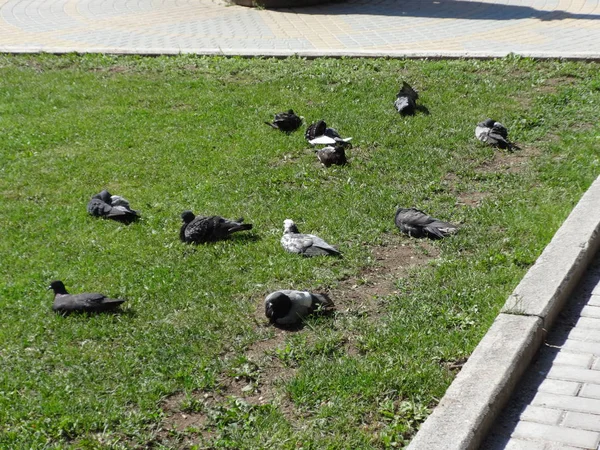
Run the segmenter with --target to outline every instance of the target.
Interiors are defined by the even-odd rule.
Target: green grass
[[[5,56],[0,56],[0,323],[0,448],[182,448],[195,442],[200,448],[347,449],[390,448],[405,445],[455,376],[442,363],[470,355],[507,297],[599,172],[600,71],[597,64],[508,58],[494,61],[332,60],[210,58],[187,56],[164,58],[92,56]],[[271,353],[293,376],[275,387],[288,406],[275,401],[260,406],[226,395],[208,407],[202,395],[222,389],[224,380],[239,375],[255,380],[269,375],[268,367],[245,365],[248,347],[272,333],[255,320],[265,294],[276,288],[328,289],[372,264],[371,247],[391,241],[417,247],[421,245],[399,235],[392,222],[396,205],[414,206],[462,226],[459,235],[432,244],[439,256],[396,282],[397,292],[379,298],[377,314],[358,315],[344,309],[344,298],[335,298],[337,315],[312,319],[304,330],[291,334]],[[261,124],[275,113],[290,107],[310,121],[323,118],[345,136],[354,136],[349,166],[321,169],[300,131],[288,136]],[[256,225],[252,233],[212,245],[188,247],[178,242],[179,214],[183,211],[245,218]],[[123,314],[59,317],[50,312],[51,295],[44,289],[52,279],[62,279],[71,292],[98,291],[128,299]],[[339,246],[345,258],[304,259],[283,252],[279,243],[284,218],[294,218],[302,231],[314,233]],[[144,218],[130,227],[89,217],[84,209],[89,197],[105,188],[128,199]],[[503,122],[523,149],[512,155],[485,147],[474,139],[474,125],[488,116]],[[207,419],[203,427],[166,432],[163,400],[175,392],[185,395],[180,410],[201,412]],[[432,114],[401,118],[391,106],[401,80],[411,82]],[[483,198],[479,205],[468,206],[458,200],[475,192]]]

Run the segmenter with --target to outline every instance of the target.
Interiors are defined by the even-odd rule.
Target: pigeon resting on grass
[[[306,129],[305,136],[306,140],[312,145],[332,145],[336,144],[341,145],[348,145],[352,138],[342,138],[336,129],[328,127],[323,119],[313,123]]]
[[[302,123],[303,117],[296,115],[292,109],[285,112],[275,114],[274,119],[272,123],[266,122],[265,123],[270,126],[274,128],[288,133],[292,132],[296,130],[300,127]]]
[[[347,163],[344,147],[345,146],[337,144],[334,146],[327,146],[316,151],[318,159],[325,167],[329,167],[334,164],[337,165],[343,165]]]
[[[404,233],[416,238],[427,237],[431,239],[441,239],[447,235],[455,233],[459,228],[452,224],[438,220],[417,209],[413,208],[406,209],[400,208],[396,212],[395,221],[396,226]]]
[[[94,195],[88,203],[87,208],[88,213],[96,217],[101,217],[111,219],[126,223],[134,222],[139,216],[138,212],[130,208],[129,202],[122,197],[114,195],[113,196],[106,190],[104,190],[98,194]]]
[[[513,148],[517,149],[519,148],[508,140],[508,132],[506,127],[502,124],[492,119],[486,119],[485,121],[481,122],[476,126],[475,133],[478,140],[498,148],[512,150]]]
[[[279,290],[268,295],[265,299],[265,314],[271,323],[281,325],[292,325],[296,324],[310,314],[319,309],[333,307],[334,305],[330,298],[324,294],[314,294],[306,291],[288,290]]]
[[[184,211],[181,215],[183,223],[180,229],[180,241],[187,243],[192,243],[196,244],[216,241],[226,239],[234,232],[252,229],[253,224],[243,224],[243,218],[238,219],[237,221],[229,220],[219,216],[196,216],[190,211]]]
[[[93,313],[111,311],[119,307],[126,300],[120,299],[114,299],[108,298],[104,295],[99,293],[85,293],[73,295],[68,293],[63,282],[58,280],[52,282],[48,288],[53,290],[55,295],[52,309],[56,312],[62,314],[68,314],[72,312],[86,312]]]
[[[341,256],[341,253],[335,248],[317,236],[309,234],[300,234],[296,224],[290,219],[286,219],[284,222],[284,233],[281,239],[281,243],[284,249],[289,252],[300,254],[307,257],[332,255],[333,256]]]
[[[417,93],[408,83],[404,82],[400,90],[397,95],[394,105],[396,109],[400,114],[405,115],[413,115],[417,108],[416,101],[419,97]]]

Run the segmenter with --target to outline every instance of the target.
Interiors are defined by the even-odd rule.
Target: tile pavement
[[[514,394],[482,446],[482,450],[511,449],[516,450],[600,449],[600,255],[597,255],[566,308],[560,316]]]
[[[503,56],[511,52],[527,56],[547,57],[600,58],[600,0],[350,0],[300,8],[272,10],[248,8],[229,4],[224,0],[0,0],[0,52],[98,52],[160,54],[193,53],[208,54],[285,56],[295,54],[306,56],[401,56],[454,57],[463,56],[486,57]]]

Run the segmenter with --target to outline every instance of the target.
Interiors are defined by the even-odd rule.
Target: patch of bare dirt
[[[503,172],[508,173],[519,173],[525,170],[532,158],[540,155],[541,151],[539,148],[531,146],[524,146],[519,150],[515,150],[511,152],[498,150],[493,153],[493,157],[474,170],[479,173]]]
[[[457,200],[456,204],[461,205],[475,207],[479,206],[485,198],[489,197],[490,193],[488,192],[477,192],[473,191],[471,192],[464,192],[457,195]]]

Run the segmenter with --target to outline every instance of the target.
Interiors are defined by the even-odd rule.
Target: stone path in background
[[[585,276],[541,348],[485,443],[481,446],[481,450],[539,450],[598,449],[600,444],[600,255],[597,255]]]
[[[221,0],[0,0],[0,52],[103,52],[152,54],[188,52],[206,54],[271,55],[282,56],[296,54],[307,56],[332,55],[446,56],[503,56],[511,52],[526,56],[600,58],[600,0],[355,0],[294,9],[264,10],[231,5]]]

